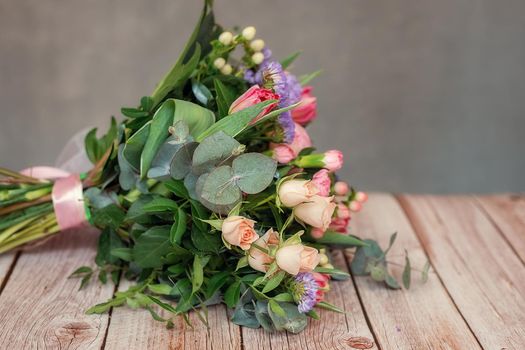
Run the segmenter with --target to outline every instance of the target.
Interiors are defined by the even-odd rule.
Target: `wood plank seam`
[[[343,253],[347,268],[352,280],[356,295],[364,315],[368,328],[369,328],[374,340],[374,342],[376,346],[379,350],[381,350],[381,347],[374,329],[367,313],[364,303],[360,294],[359,289],[356,283],[356,277],[352,272],[350,264],[350,262],[347,255]],[[346,312],[345,314],[345,320],[346,318]]]
[[[478,344],[480,348],[484,348],[481,343],[477,336],[470,325],[446,286],[444,282],[437,269],[435,268],[434,263],[430,257],[430,255],[427,251],[426,245],[424,243],[421,239],[420,232],[418,225],[413,221],[413,217],[410,213],[406,202],[404,198],[398,194],[395,194],[394,197],[399,204],[405,215],[408,219],[409,224],[414,232],[416,237],[426,256],[430,264],[431,268],[431,272],[434,272],[441,285],[460,316],[466,325],[472,335]],[[438,216],[439,221],[442,221],[437,212],[434,207],[434,212],[436,216]]]
[[[1,284],[0,285],[0,296],[8,282],[9,279],[11,275],[14,270],[19,258],[22,253],[22,251],[17,251],[14,256],[4,277]]]
[[[108,311],[108,320],[103,339],[101,347],[101,350],[104,350],[106,347],[106,343],[111,323],[112,319],[112,315],[114,307],[111,307]],[[119,276],[118,282],[114,285],[113,296],[118,290],[118,288],[120,284],[121,279],[124,278],[122,271]]]
[[[522,263],[525,267],[525,261],[514,246],[502,229],[497,223],[493,217],[488,211],[477,196],[472,196],[474,205],[480,210],[487,219],[494,227],[503,239],[518,258]]]

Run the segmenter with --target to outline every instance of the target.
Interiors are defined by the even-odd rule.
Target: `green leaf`
[[[107,133],[99,139],[96,136],[97,128],[90,130],[86,136],[84,141],[86,153],[90,161],[94,164],[98,162],[102,157],[105,153],[109,147],[111,147],[114,141],[117,137],[118,129],[117,124],[115,118],[112,117],[110,127]]]
[[[143,96],[140,101],[141,109],[148,112],[152,110],[154,106],[154,101],[148,96]]]
[[[172,121],[174,125],[177,121],[184,121],[188,125],[190,134],[194,138],[199,135],[215,123],[215,116],[212,111],[194,103],[185,100],[175,99],[175,108],[175,112]]]
[[[192,227],[191,239],[195,246],[199,251],[206,252],[211,252],[217,254],[222,246],[221,240],[221,236],[216,233],[210,233],[206,231],[201,230],[196,227]]]
[[[106,302],[98,304],[90,308],[86,311],[86,314],[100,314],[104,313],[108,311],[113,307],[121,306],[125,303],[126,299],[125,297],[118,297],[110,300]]]
[[[390,250],[394,243],[397,237],[397,232],[394,232],[390,237],[389,241],[389,245],[385,251],[384,250],[384,255],[386,256]]]
[[[81,275],[88,273],[92,273],[93,271],[91,267],[87,266],[82,266],[78,268],[74,271],[74,272],[70,274],[68,278],[80,277],[78,276]]]
[[[207,177],[203,185],[202,196],[205,200],[215,205],[230,206],[235,206],[241,199],[241,192],[235,183],[231,166],[221,166],[214,169]]]
[[[318,307],[319,307],[332,311],[339,313],[344,313],[344,310],[332,304],[325,301],[321,301],[315,305]]]
[[[185,199],[189,199],[189,194],[182,181],[173,180],[169,180],[165,182],[164,183],[164,184],[168,190],[175,194],[177,197]]]
[[[204,105],[207,105],[212,99],[213,101],[213,96],[210,91],[205,85],[200,82],[196,80],[192,80],[192,91],[195,97],[198,101]]]
[[[309,83],[312,80],[321,74],[323,70],[317,70],[317,71],[301,76],[299,79],[300,84],[304,86],[305,85]]]
[[[230,285],[225,292],[224,296],[224,300],[226,304],[229,308],[233,308],[237,303],[239,299],[240,295],[241,282],[240,281],[236,281]]]
[[[268,302],[269,310],[279,316],[283,318],[284,318],[287,316],[285,311],[284,310],[279,304],[279,303],[274,300],[270,299]]]
[[[111,204],[103,208],[93,211],[92,219],[95,226],[102,228],[109,227],[115,229],[119,227],[124,220],[126,215],[122,209],[115,204]]]
[[[425,283],[428,281],[428,277],[430,266],[430,262],[431,261],[427,260],[423,268],[421,275],[422,282]]]
[[[206,294],[206,298],[208,299],[212,298],[215,293],[221,288],[222,288],[227,281],[230,276],[230,272],[228,271],[223,271],[213,275],[208,281],[207,283]]]
[[[307,316],[304,314],[299,312],[297,307],[295,304],[283,302],[284,303],[278,303],[278,305],[282,312],[278,311],[279,312],[274,311],[275,305],[271,300],[268,304],[268,312],[276,330],[286,330],[294,334],[299,333],[306,328],[307,324]]]
[[[237,264],[235,272],[236,271],[238,271],[240,269],[249,265],[248,261],[248,257],[247,256],[243,256],[243,257],[239,259]]]
[[[172,291],[172,286],[165,284],[150,284],[149,286],[148,284],[148,289],[152,292],[156,294],[165,295],[170,295],[171,289]]]
[[[219,114],[219,118],[222,118],[228,115],[229,108],[236,98],[236,94],[235,91],[226,85],[218,79],[214,79],[214,85],[216,92],[216,100]]]
[[[116,248],[123,248],[124,245],[120,238],[112,228],[106,227],[101,233],[99,237],[97,253],[95,261],[98,266],[103,266],[107,264],[116,264],[119,260],[119,258],[111,254],[111,251]]]
[[[178,207],[175,216],[175,221],[171,228],[170,233],[170,239],[171,243],[176,244],[180,244],[182,240],[182,237],[185,232],[187,228],[187,219],[185,211],[182,208]]]
[[[250,194],[255,194],[261,192],[271,184],[273,180],[277,166],[277,162],[273,159],[260,153],[247,153],[241,155],[234,160],[232,164],[233,172],[239,187],[243,192]]]
[[[346,247],[355,247],[366,246],[367,243],[356,237],[349,235],[343,235],[339,233],[330,230],[326,231],[322,238],[316,239],[315,242],[322,244],[332,245]]]
[[[133,188],[139,178],[138,172],[137,174],[134,169],[124,156],[123,151],[124,153],[125,144],[120,144],[118,150],[118,156],[117,156],[119,167],[119,183],[122,189],[127,191]]]
[[[125,116],[129,118],[141,118],[149,116],[149,115],[148,111],[144,111],[139,109],[133,108],[122,107],[121,109],[121,113]]]
[[[191,170],[192,160],[194,152],[198,148],[199,144],[195,142],[190,142],[183,145],[177,150],[172,159],[170,167],[170,174],[173,179],[180,180],[184,179],[188,174]]]
[[[148,213],[168,211],[175,212],[179,209],[179,207],[176,202],[170,199],[163,197],[156,197],[142,207],[143,208],[144,212]]]
[[[192,166],[197,174],[200,174],[211,171],[216,165],[232,157],[240,150],[241,144],[232,137],[222,131],[218,131],[202,140],[202,141],[195,150],[193,154]]]
[[[273,290],[279,286],[286,275],[286,272],[282,271],[279,271],[279,272],[270,278],[264,287],[262,291],[262,293],[267,293]]]
[[[387,286],[393,289],[400,289],[401,287],[395,278],[389,274],[387,274],[385,278],[385,282]]]
[[[130,137],[126,142],[123,149],[122,154],[123,157],[127,162],[136,172],[140,172],[141,155],[149,135],[151,123],[151,121],[149,121],[145,124]]]
[[[193,267],[192,286],[192,293],[196,293],[201,287],[203,282],[203,264],[200,256],[199,255],[195,255],[193,263]]]
[[[133,259],[138,266],[144,268],[157,268],[162,266],[162,262],[161,258],[172,251],[172,245],[169,239],[170,235],[170,226],[158,226],[151,228],[142,234],[138,238],[133,249]]]
[[[276,100],[268,100],[249,107],[225,117],[211,126],[206,130],[196,137],[196,141],[200,142],[209,136],[214,134],[219,131],[222,131],[228,135],[235,137],[245,129],[246,129],[251,122],[255,118],[269,105],[276,102]]]
[[[148,298],[156,304],[160,306],[162,308],[172,313],[176,314],[178,313],[174,307],[169,304],[163,302],[157,298],[150,295],[147,295]]]
[[[99,281],[103,284],[106,284],[107,282],[107,272],[104,270],[100,270],[98,276]]]
[[[152,162],[163,143],[169,135],[168,128],[172,123],[173,121],[175,110],[175,104],[173,100],[167,100],[159,107],[152,118],[149,133],[142,152],[140,160],[140,170],[141,178],[145,178],[147,173],[151,166]]]
[[[259,323],[266,331],[271,332],[275,331],[275,328],[269,314],[268,307],[268,301],[264,300],[259,300],[255,303],[255,307],[254,309],[256,318]]]
[[[368,268],[371,277],[374,281],[381,282],[385,280],[387,274],[386,267],[384,264],[374,264],[370,263]]]
[[[287,57],[280,62],[283,70],[286,70],[297,58],[301,53],[301,51],[297,51],[299,52],[296,52]]]
[[[317,272],[330,275],[334,280],[346,280],[350,278],[350,275],[346,272],[336,268],[330,269],[322,267],[316,267],[314,272]]]
[[[132,260],[132,252],[131,248],[112,248],[110,252],[111,255],[128,262],[131,262]]]
[[[271,298],[274,300],[278,302],[292,302],[294,301],[293,296],[289,293],[281,293]]]
[[[403,286],[407,289],[411,288],[410,287],[411,277],[411,267],[410,260],[408,256],[408,253],[405,249],[405,266],[402,274],[402,278]]]

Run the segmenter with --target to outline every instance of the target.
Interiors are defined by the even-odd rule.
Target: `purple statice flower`
[[[317,302],[316,299],[317,292],[319,288],[317,283],[312,273],[304,272],[305,273],[300,273],[295,276],[294,280],[291,284],[292,294],[294,298],[298,304],[298,310],[302,313],[306,313],[313,309]]]
[[[287,106],[294,104],[300,101],[301,100],[302,88],[301,84],[300,84],[295,75],[286,72],[286,76],[287,94],[287,98],[286,102]]]
[[[287,111],[282,113],[278,116],[278,120],[279,124],[283,130],[284,142],[290,144],[292,143],[295,135],[295,125],[291,115],[291,111]]]

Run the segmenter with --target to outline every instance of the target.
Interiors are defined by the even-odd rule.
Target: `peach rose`
[[[223,239],[227,242],[232,245],[238,246],[244,250],[248,250],[250,247],[252,242],[256,241],[259,237],[254,229],[254,225],[255,221],[246,218],[241,216],[229,216],[223,221],[222,228],[222,233]]]
[[[296,275],[300,272],[311,272],[319,263],[320,257],[317,249],[299,244],[295,244],[293,245],[285,246],[276,251],[276,262],[279,268],[287,272],[292,275]]]
[[[261,272],[266,272],[268,269],[268,265],[274,261],[274,258],[273,258],[258,248],[268,249],[270,246],[279,244],[279,237],[277,232],[270,228],[265,234],[254,242],[251,247],[249,251],[248,260],[249,265],[254,269]],[[257,247],[253,246],[256,245]]]
[[[331,221],[332,216],[337,205],[333,201],[333,197],[324,197],[315,195],[311,197],[309,202],[301,203],[294,208],[294,214],[297,218],[305,223],[317,228],[321,228],[325,232]]]
[[[294,207],[301,203],[309,201],[312,197],[318,193],[318,189],[312,181],[308,180],[296,180],[292,179],[283,182],[279,187],[278,195],[281,202],[284,206],[289,207]]]

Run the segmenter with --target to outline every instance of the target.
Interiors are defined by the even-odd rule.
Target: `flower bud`
[[[220,70],[222,74],[227,75],[231,74],[233,70],[232,66],[229,64],[225,64]]]
[[[255,52],[251,57],[253,63],[257,65],[261,64],[263,62],[264,58],[264,57],[263,53],[259,52]]]
[[[221,33],[218,38],[219,42],[224,45],[227,46],[231,44],[233,40],[233,34],[230,32],[226,31],[222,33]]]
[[[333,197],[324,197],[315,195],[310,198],[309,202],[301,203],[294,208],[294,213],[297,218],[305,223],[317,228],[321,228],[324,232],[329,227],[336,205],[333,201]]]
[[[265,42],[261,39],[259,39],[252,41],[250,44],[250,48],[255,51],[257,52],[261,51],[264,47],[265,46]]]
[[[349,187],[347,183],[342,181],[337,181],[334,186],[334,190],[336,195],[341,196],[345,196],[349,191]]]
[[[244,28],[242,32],[242,36],[247,40],[251,40],[255,37],[256,31],[255,27],[251,26]]]
[[[359,212],[362,208],[362,206],[360,202],[356,201],[351,201],[349,205],[349,209],[354,212]]]
[[[329,263],[329,260],[327,255],[325,254],[320,254],[320,259],[319,263],[322,267],[323,266]]]
[[[220,70],[221,69],[225,66],[226,62],[224,58],[220,57],[219,57],[214,60],[213,64],[215,67],[216,68]]]
[[[324,153],[324,167],[327,169],[331,171],[335,171],[341,169],[343,164],[343,155],[341,151],[335,150],[331,150]]]
[[[312,196],[316,195],[318,191],[317,187],[311,181],[307,180],[299,180],[291,179],[283,182],[279,187],[278,195],[281,202],[284,206],[289,207],[294,207],[301,203],[306,202],[311,200]]]
[[[361,203],[363,203],[367,201],[368,199],[368,195],[364,192],[360,192],[362,191],[358,192],[357,192],[355,196],[355,200]]]
[[[267,249],[271,246],[277,246],[279,243],[279,237],[277,232],[270,228],[265,234],[254,242],[251,247],[249,251],[248,260],[249,265],[254,269],[263,273],[267,271],[269,265],[273,262],[274,258],[270,256],[259,248]],[[257,247],[253,246],[256,245]]]
[[[296,275],[300,272],[308,272],[313,271],[319,262],[319,255],[317,249],[299,244],[285,246],[277,250],[276,255],[276,262],[279,268],[287,272],[292,275]]]
[[[254,85],[234,101],[231,105],[229,109],[229,113],[231,114],[252,106],[264,101],[271,100],[277,100],[279,96],[268,89],[261,88],[260,89],[258,85]],[[260,118],[269,112],[277,106],[277,101],[265,107],[263,111],[251,121],[253,123],[255,122]]]
[[[331,180],[328,173],[328,170],[324,169],[321,169],[313,175],[312,182],[316,185],[319,190],[319,195],[322,196],[329,196],[331,183]]]

